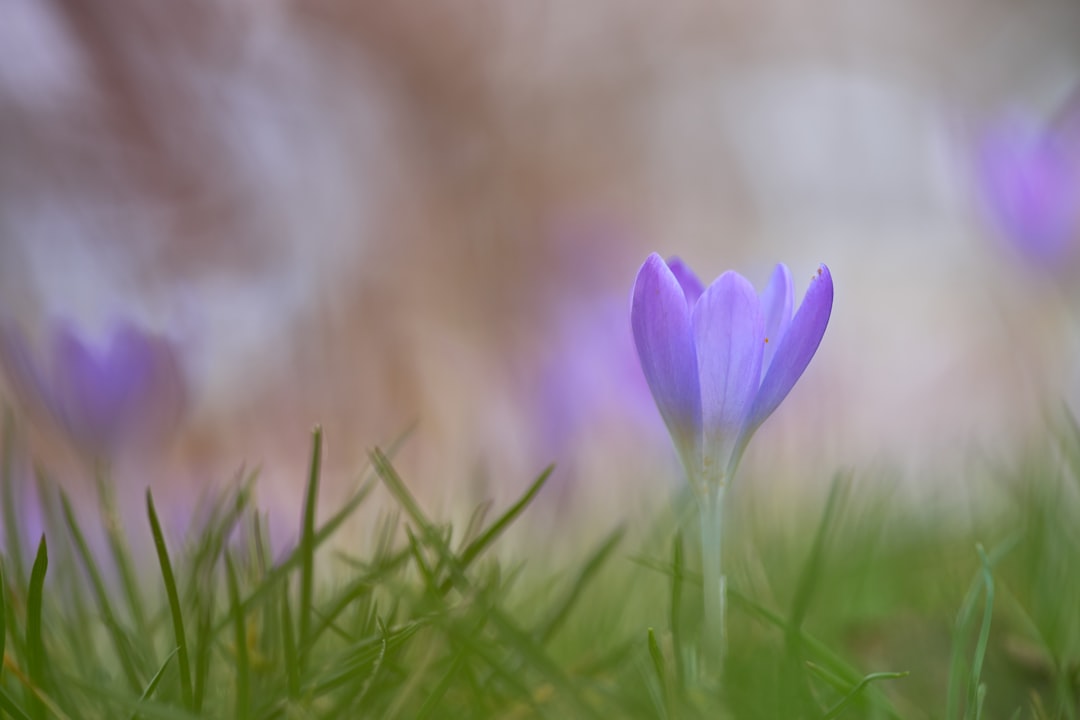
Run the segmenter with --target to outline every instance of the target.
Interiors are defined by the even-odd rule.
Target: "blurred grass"
[[[100,551],[90,544],[73,504],[39,473],[40,489],[14,486],[14,418],[7,412],[3,432],[4,553],[0,556],[1,718],[434,718],[813,718],[1076,719],[1080,659],[1080,432],[1070,416],[1057,421],[1017,460],[972,460],[970,478],[941,478],[963,502],[926,503],[881,478],[843,470],[821,500],[767,499],[771,488],[759,477],[764,492],[736,494],[727,539],[730,592],[728,657],[722,675],[711,675],[701,663],[701,579],[695,527],[679,498],[645,527],[613,527],[569,558],[545,558],[542,537],[509,548],[504,533],[542,492],[551,469],[544,470],[517,501],[501,511],[482,503],[461,530],[430,516],[393,465],[392,451],[372,450],[370,475],[341,510],[322,520],[314,513],[321,473],[321,433],[316,430],[298,544],[282,558],[271,558],[266,528],[252,503],[254,475],[241,473],[184,541],[170,547],[149,492],[146,521],[155,546],[156,576],[126,555],[131,539],[114,526]],[[381,484],[397,504],[381,516],[372,545],[362,552],[330,551],[327,541]],[[59,499],[60,512],[48,513],[44,538],[27,538],[18,509],[32,491]],[[101,521],[113,519],[107,493]],[[36,543],[33,561],[20,554]]]

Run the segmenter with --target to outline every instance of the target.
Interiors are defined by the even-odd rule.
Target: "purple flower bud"
[[[101,346],[88,344],[69,322],[55,323],[50,336],[49,350],[44,359],[36,358],[24,333],[12,324],[0,324],[0,363],[23,402],[47,412],[80,451],[96,459],[111,459],[124,450],[141,448],[161,442],[176,426],[186,405],[186,383],[173,345],[165,337],[145,332],[126,321],[117,321]]]
[[[979,148],[978,165],[979,189],[988,213],[1003,235],[1028,260],[1045,269],[1055,269],[1071,261],[1080,246],[1080,134],[1075,126],[1064,125],[1057,129],[1040,127],[1034,123],[1014,119],[999,126],[985,136]]]
[[[810,362],[824,334],[832,309],[833,285],[828,268],[821,264],[798,310],[793,313],[793,286],[787,266],[778,265],[760,298],[748,280],[729,270],[705,289],[682,262],[674,258],[666,264],[655,252],[647,259],[638,274],[633,293],[631,320],[640,363],[654,398],[695,489],[702,492],[710,483],[722,485],[731,477],[753,433],[782,402]]]

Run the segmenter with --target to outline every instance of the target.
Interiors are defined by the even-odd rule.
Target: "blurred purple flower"
[[[834,286],[827,266],[820,265],[800,306],[793,316],[793,283],[787,267],[779,263],[760,298],[749,281],[734,271],[726,272],[706,288],[680,260],[674,258],[666,264],[655,252],[645,262],[638,273],[633,292],[631,323],[642,370],[691,481],[698,493],[727,484],[754,432],[783,401],[814,356],[830,319]]]
[[[80,451],[96,459],[111,459],[123,450],[140,448],[160,442],[175,428],[186,405],[187,391],[185,380],[173,345],[164,337],[143,331],[126,320],[115,322],[102,347],[89,345],[69,321],[56,322],[51,331],[49,350],[44,360],[36,358],[24,333],[12,324],[0,324],[0,362],[15,390],[25,403],[44,409],[56,422]]]
[[[608,432],[638,436],[662,433],[649,393],[636,361],[632,336],[625,322],[625,297],[601,295],[595,298],[581,298],[557,316],[557,327],[539,372],[534,403],[539,410],[540,425],[537,439],[542,462],[554,460],[562,467],[570,465],[578,447],[591,445],[597,434]]]
[[[979,187],[988,210],[1004,236],[1026,257],[1039,266],[1053,268],[1071,259],[1080,243],[1080,134],[1075,126],[1063,125],[1057,128],[1041,128],[1030,122],[1025,123],[1015,119],[999,126],[985,136],[979,148],[978,165]]]

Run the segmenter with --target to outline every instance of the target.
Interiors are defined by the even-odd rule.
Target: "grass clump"
[[[754,520],[771,516],[759,499],[745,498],[724,565],[729,569],[729,649],[722,672],[703,664],[701,573],[694,528],[659,512],[652,526],[632,532],[618,525],[565,561],[536,562],[537,552],[497,547],[552,476],[545,469],[517,500],[490,519],[482,504],[461,533],[429,516],[393,464],[391,451],[372,450],[368,475],[351,498],[326,519],[315,512],[321,478],[322,432],[315,430],[297,545],[280,557],[272,557],[267,529],[252,501],[254,476],[247,475],[219,496],[183,543],[169,545],[152,493],[146,492],[145,519],[154,552],[150,564],[131,558],[132,528],[108,527],[105,544],[95,545],[74,505],[39,473],[40,492],[58,501],[59,511],[47,514],[44,537],[28,539],[17,509],[27,489],[14,485],[12,418],[8,416],[2,443],[3,552],[0,556],[0,718],[284,719],[333,718],[808,718],[1076,719],[1080,644],[1080,481],[1080,433],[1067,422],[1049,432],[1033,459],[983,479],[968,522],[904,503],[870,480],[839,472],[820,509],[789,525]],[[365,553],[332,551],[327,542],[380,487],[393,499]]]

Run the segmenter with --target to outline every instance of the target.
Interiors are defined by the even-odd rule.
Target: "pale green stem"
[[[721,671],[726,650],[726,582],[722,566],[722,543],[724,486],[710,484],[703,495],[699,495],[700,525],[702,544],[702,558],[704,593],[704,635],[703,642],[708,666],[717,672]]]

